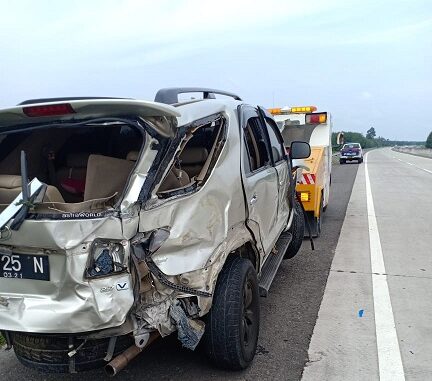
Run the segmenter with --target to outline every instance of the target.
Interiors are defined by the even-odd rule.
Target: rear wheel
[[[236,256],[228,259],[219,275],[213,298],[212,308],[207,316],[206,328],[203,340],[203,347],[208,357],[216,366],[224,369],[239,370],[247,368],[251,363],[255,355],[259,330],[259,296],[257,275],[251,262],[247,259]]]
[[[68,355],[69,350],[69,338],[55,335],[41,335],[22,333],[14,333],[12,337],[13,339],[13,347],[18,360],[24,365],[40,371],[54,373],[68,373],[74,369],[70,369],[70,359]],[[107,352],[109,339],[100,339],[96,340],[88,340],[73,357],[75,364],[75,372],[81,372],[105,366],[106,362],[104,358]],[[118,337],[115,350],[115,355],[119,354],[133,344],[133,340],[129,337],[123,336]],[[74,339],[73,348],[77,348],[84,341],[81,339]]]
[[[289,259],[294,257],[298,252],[300,248],[304,237],[305,223],[304,217],[303,210],[298,200],[296,200],[294,206],[294,215],[292,225],[290,229],[290,233],[292,234],[292,240],[290,243],[284,256],[284,259]]]

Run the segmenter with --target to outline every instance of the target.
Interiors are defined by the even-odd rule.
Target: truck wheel
[[[305,223],[303,211],[299,202],[296,200],[294,205],[294,209],[295,213],[293,219],[292,225],[290,229],[290,233],[292,234],[292,240],[290,243],[284,256],[284,259],[289,259],[294,257],[298,252],[301,246],[304,237]]]
[[[22,333],[14,333],[12,337],[14,351],[19,361],[26,366],[40,371],[52,373],[66,373],[70,372],[68,351],[70,352],[68,338],[55,335],[41,335]],[[103,361],[107,351],[109,339],[99,339],[97,340],[88,340],[76,354],[73,358],[75,361],[75,371],[78,372],[86,371],[104,366],[107,362]],[[123,336],[117,339],[115,351],[115,355],[119,354],[133,344],[133,340],[129,337]],[[76,348],[84,341],[81,339],[75,339],[74,348]]]
[[[236,256],[228,259],[219,275],[214,293],[212,306],[206,320],[206,328],[203,340],[203,347],[208,357],[216,366],[224,369],[239,370],[247,368],[251,363],[255,355],[259,331],[259,299],[258,282],[256,272],[250,260]]]

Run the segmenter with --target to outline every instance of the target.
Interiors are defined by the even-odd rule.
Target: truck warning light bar
[[[293,114],[291,113],[311,113],[317,110],[317,107],[313,106],[301,106],[297,107],[293,107],[289,108],[290,107],[278,108],[270,108],[269,111],[272,115]]]

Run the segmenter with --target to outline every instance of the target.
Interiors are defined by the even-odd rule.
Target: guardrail
[[[432,158],[432,149],[421,147],[393,147],[392,150],[399,152],[428,158]]]

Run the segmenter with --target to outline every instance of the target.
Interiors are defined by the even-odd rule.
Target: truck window
[[[289,124],[285,123],[281,131],[282,136],[287,147],[294,141],[303,141],[309,143],[312,133],[317,125],[301,125]]]

